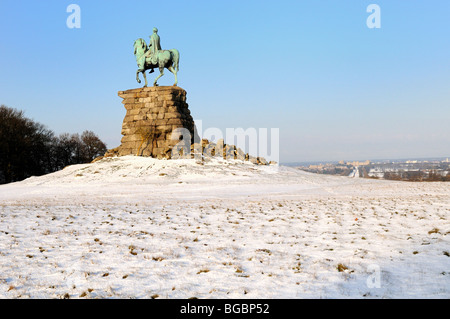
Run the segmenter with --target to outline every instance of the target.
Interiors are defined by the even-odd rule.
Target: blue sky
[[[224,131],[228,128],[280,128],[280,162],[289,162],[450,156],[450,2],[446,0],[410,1],[353,0],[239,1],[145,1],[53,0],[39,1],[1,0],[0,8],[0,104],[24,110],[26,115],[46,125],[57,133],[80,133],[85,129],[93,130],[112,148],[120,144],[122,123],[125,111],[116,92],[140,86],[135,81],[136,64],[132,47],[134,40],[141,37],[147,40],[154,26],[158,28],[163,49],[177,48],[181,54],[179,86],[188,91],[188,102],[194,119],[202,121],[203,128],[216,127]],[[73,2],[81,7],[81,29],[68,29],[66,7]],[[366,8],[373,2],[381,7],[381,29],[368,29]],[[172,85],[173,77],[168,71],[160,81],[160,85]]]

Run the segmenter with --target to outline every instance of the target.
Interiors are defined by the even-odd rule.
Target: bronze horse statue
[[[140,38],[134,42],[134,54],[136,58],[138,69],[136,73],[136,79],[139,84],[142,81],[139,78],[139,73],[143,74],[145,81],[144,87],[148,86],[147,78],[145,72],[148,70],[152,69],[151,74],[154,68],[159,68],[160,74],[155,80],[153,85],[158,87],[157,80],[164,75],[164,68],[168,69],[168,70],[174,74],[175,78],[175,82],[172,86],[177,86],[178,82],[177,77],[177,73],[179,70],[179,63],[180,55],[178,49],[164,50],[159,50],[157,54],[156,64],[152,64],[151,58],[148,51],[149,49],[144,39]]]

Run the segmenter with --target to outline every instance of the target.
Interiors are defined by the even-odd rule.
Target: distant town
[[[450,158],[441,158],[439,159],[429,159],[399,160],[355,161],[349,162],[345,161],[320,163],[296,163],[288,164],[288,166],[292,166],[302,170],[314,173],[344,176],[348,176],[356,178],[366,178],[391,180],[412,181],[450,181]]]

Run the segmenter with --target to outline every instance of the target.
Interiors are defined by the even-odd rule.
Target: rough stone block
[[[182,115],[180,113],[176,112],[172,113],[165,113],[165,114],[164,118],[169,119],[183,118],[182,117]]]
[[[167,121],[167,125],[171,125],[174,126],[174,125],[178,127],[183,127],[182,124],[183,126],[183,121],[181,119],[177,118],[172,118],[174,119],[170,119]]]

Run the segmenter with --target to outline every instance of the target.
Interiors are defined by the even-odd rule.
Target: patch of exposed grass
[[[438,228],[434,228],[427,233],[430,235],[434,233],[439,233],[439,229]]]
[[[348,267],[341,263],[340,262],[337,266],[337,270],[340,272],[344,272],[344,271],[348,270]]]
[[[207,273],[211,270],[207,269],[201,269],[201,270],[197,272],[197,274],[206,273]]]

